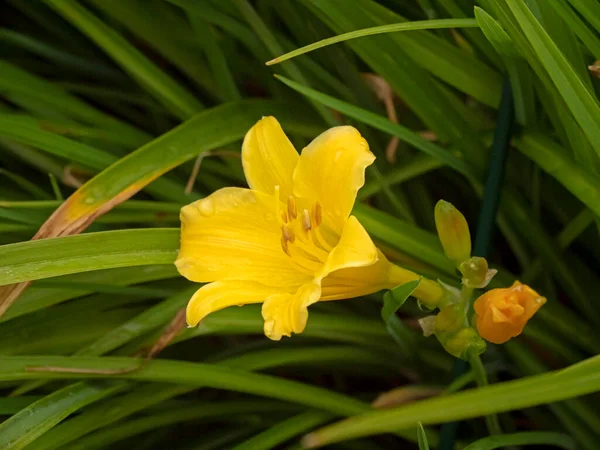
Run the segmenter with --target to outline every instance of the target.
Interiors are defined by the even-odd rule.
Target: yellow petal
[[[378,251],[368,234],[356,217],[350,216],[347,220],[338,243],[328,256],[323,268],[319,275],[323,277],[334,271],[347,268],[367,266],[376,263],[378,256]]]
[[[318,301],[320,296],[321,291],[320,286],[316,283],[307,283],[299,288],[294,294],[284,293],[275,294],[268,298],[263,305],[262,310],[262,315],[265,321],[264,326],[264,332],[267,337],[273,340],[280,340],[284,335],[289,337],[292,333],[301,333],[305,328],[308,316],[308,306]]]
[[[285,201],[292,193],[292,176],[299,157],[297,152],[283,131],[277,120],[273,117],[264,117],[247,132],[242,147],[242,162],[247,182],[251,189],[271,195],[274,193],[274,187],[279,185],[281,197]]]
[[[352,298],[391,288],[397,284],[390,280],[389,273],[392,265],[381,251],[377,250],[377,259],[375,263],[361,267],[351,267],[338,270],[331,273],[322,280],[322,294],[321,301]]]
[[[200,288],[192,297],[187,305],[186,314],[187,322],[189,326],[195,326],[205,317],[211,313],[230,306],[250,304],[263,302],[268,297],[273,295],[276,290],[272,287],[265,286],[258,283],[243,281],[218,281],[206,285]]]
[[[191,281],[200,282],[209,282],[219,280],[247,280],[259,282],[271,286],[298,286],[312,279],[313,273],[303,272],[295,266],[281,248],[281,233],[278,222],[275,218],[273,198],[257,192],[239,188],[224,188],[203,199],[182,208],[181,215],[182,224],[181,245],[178,258],[175,263],[180,273]]]
[[[355,128],[348,126],[342,126],[329,129],[316,138],[303,150],[293,175],[294,189],[294,194],[299,197],[305,197],[312,202],[319,201],[321,205],[324,222],[340,233],[353,207],[357,192],[364,184],[365,179],[364,174],[366,167],[373,163],[375,157],[370,151],[367,143]]]

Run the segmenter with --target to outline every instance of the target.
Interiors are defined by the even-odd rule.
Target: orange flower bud
[[[509,288],[493,289],[485,293],[475,301],[474,307],[476,314],[476,324],[478,332],[483,338],[492,343],[501,344],[520,334],[528,321],[547,300],[528,286],[517,281]]]

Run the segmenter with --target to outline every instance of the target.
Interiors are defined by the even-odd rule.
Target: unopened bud
[[[440,199],[436,205],[434,214],[437,231],[446,256],[458,265],[470,257],[471,249],[471,241],[470,234],[467,222],[463,214],[450,203]]]
[[[497,272],[497,270],[488,268],[488,264],[485,258],[477,257],[471,257],[471,258],[462,262],[459,266],[459,270],[463,276],[463,284],[470,288],[482,288],[486,287]]]
[[[438,335],[442,333],[453,333],[465,326],[465,315],[460,305],[456,304],[452,304],[445,307],[437,314],[434,326],[434,332]]]
[[[458,358],[467,359],[468,354],[475,355],[480,355],[485,351],[486,347],[485,341],[483,340],[473,328],[464,328],[452,336],[451,336],[444,342],[440,341],[448,353]]]

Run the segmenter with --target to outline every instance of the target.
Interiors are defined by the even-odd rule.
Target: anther
[[[287,203],[287,209],[290,220],[292,220],[296,218],[297,217],[297,213],[295,201],[293,197],[289,195]]]
[[[286,224],[288,222],[288,218],[286,213],[287,212],[283,211],[281,213],[281,218],[284,224]]]
[[[317,227],[322,223],[322,208],[319,202],[317,200],[313,206],[313,215],[312,215],[314,223],[314,226]]]
[[[312,227],[311,224],[311,218],[309,213],[307,209],[304,209],[303,212],[302,219],[303,227],[306,232],[310,231]]]
[[[282,232],[282,236],[285,241],[290,241],[288,242],[294,243],[295,239],[295,235],[293,229],[291,228],[286,224],[283,224],[281,228]]]

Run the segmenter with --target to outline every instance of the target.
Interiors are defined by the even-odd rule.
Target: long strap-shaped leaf
[[[591,393],[600,390],[600,355],[576,364],[566,369],[467,391],[417,402],[396,408],[380,411],[369,412],[326,427],[308,436],[305,440],[305,446],[312,448],[335,442],[388,432],[413,426],[419,421],[425,424],[433,424],[482,416],[488,414],[520,409],[536,405],[550,403]]]
[[[596,152],[600,157],[600,105],[570,64],[524,2],[520,0],[504,0],[509,6],[520,26],[555,85],[558,91],[565,101],[573,115],[588,138]]]
[[[246,100],[224,104],[198,114],[169,132],[150,142],[112,165],[82,186],[55,211],[35,235],[33,239],[39,239],[77,234],[89,226],[93,220],[129,198],[142,189],[151,182],[176,166],[202,153],[231,143],[242,138],[246,131],[263,115],[275,115],[292,132],[295,123],[310,124],[310,117],[295,108],[291,109],[280,103],[262,100]],[[26,286],[21,284],[0,289],[0,317],[26,287]]]

